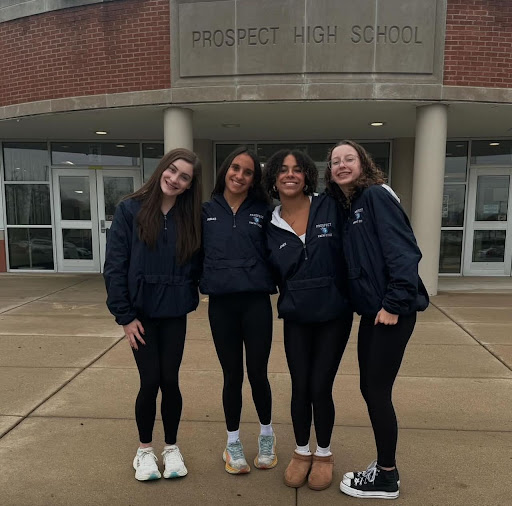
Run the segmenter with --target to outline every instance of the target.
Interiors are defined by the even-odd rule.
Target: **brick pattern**
[[[512,0],[448,0],[447,7],[447,18],[445,52],[444,85],[508,88],[512,87]]]
[[[170,25],[169,0],[123,0],[56,11],[0,24],[0,106],[56,98],[170,88]]]

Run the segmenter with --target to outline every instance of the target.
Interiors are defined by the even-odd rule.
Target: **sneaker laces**
[[[273,454],[273,450],[274,436],[260,436],[260,442],[259,440],[260,446],[260,454],[265,455],[271,455]]]
[[[145,450],[143,449],[138,456],[139,461],[139,465],[143,465],[146,463],[143,461],[149,457],[153,459],[156,463],[158,459],[152,450]]]
[[[164,449],[162,453],[163,458],[166,465],[172,464],[177,465],[181,465],[183,458],[182,460],[181,454],[178,447],[174,447],[176,448],[172,448]]]
[[[354,481],[356,485],[361,484],[369,483],[373,483],[376,477],[380,470],[377,466],[377,461],[373,461],[367,468],[365,471],[357,473],[355,477]]]
[[[234,460],[238,460],[245,459],[244,453],[243,452],[243,448],[240,441],[236,441],[236,442],[227,444],[227,448],[228,450]]]

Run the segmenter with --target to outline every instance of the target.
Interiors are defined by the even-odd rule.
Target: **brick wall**
[[[5,105],[72,96],[90,95],[166,88],[170,88],[170,41],[169,0],[124,0],[51,12],[0,24],[0,105]]]
[[[445,52],[444,85],[512,88],[512,0],[448,0]]]

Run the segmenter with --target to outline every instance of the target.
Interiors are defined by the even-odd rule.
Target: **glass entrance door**
[[[469,275],[498,276],[511,275],[512,251],[512,218],[510,218],[512,169],[486,169],[480,168],[471,170],[469,187],[468,210],[468,225],[466,233],[465,250],[465,257],[463,275]]]
[[[118,170],[82,169],[53,169],[53,191],[54,197],[57,271],[62,272],[102,272],[105,255],[106,237],[112,221],[115,207],[123,196],[132,192],[141,185],[140,171],[135,169]]]

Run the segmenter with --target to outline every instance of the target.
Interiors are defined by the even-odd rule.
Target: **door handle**
[[[100,220],[100,229],[101,233],[106,233],[105,220]]]

